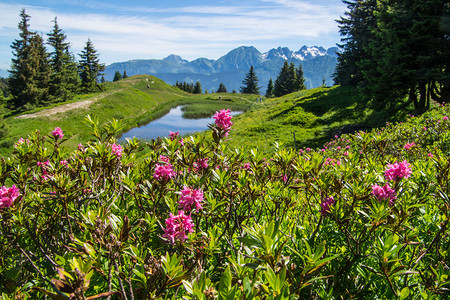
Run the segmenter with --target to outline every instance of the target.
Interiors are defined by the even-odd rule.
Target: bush
[[[170,137],[141,144],[136,138],[125,145],[117,145],[113,135],[121,129],[116,120],[102,126],[96,120],[86,119],[93,135],[93,139],[68,155],[61,150],[62,134],[44,136],[37,132],[27,139],[17,141],[12,157],[1,159],[2,196],[0,249],[3,255],[0,264],[2,298],[43,299],[90,299],[110,297],[114,299],[334,299],[444,299],[449,293],[449,178],[450,158],[438,147],[449,130],[448,109],[442,108],[424,116],[368,133],[361,132],[337,137],[322,149],[291,150],[279,148],[269,160],[257,149],[228,149],[222,141],[230,128],[211,125],[211,138],[180,138],[174,132]],[[151,150],[145,159],[138,161],[134,155],[144,147]],[[15,197],[11,191],[13,183],[21,195]]]

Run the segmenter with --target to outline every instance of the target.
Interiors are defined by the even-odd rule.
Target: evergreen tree
[[[266,94],[265,96],[269,98],[274,96],[273,95],[274,86],[272,78],[270,78],[269,82],[267,87]]]
[[[227,90],[224,84],[222,83],[220,83],[218,88],[216,92],[219,93],[227,93]]]
[[[35,34],[31,40],[33,57],[32,64],[36,69],[36,74],[34,82],[32,82],[35,87],[34,92],[35,96],[31,99],[29,103],[33,105],[43,105],[50,100],[49,88],[49,84],[51,75],[51,68],[49,62],[49,55],[44,44],[44,41],[41,35]]]
[[[126,72],[126,70],[124,70],[122,78],[124,79],[129,77],[128,76]]]
[[[201,85],[199,81],[197,81],[194,88],[193,89],[192,93],[195,94],[200,94],[202,93],[202,89]]]
[[[351,12],[346,13],[347,17],[340,20],[340,30],[345,43],[342,47],[344,51],[339,57],[335,77],[336,83],[347,85],[362,85],[368,98],[375,99],[374,104],[381,107],[390,105],[407,96],[414,105],[416,114],[422,114],[430,105],[431,99],[440,102],[444,102],[448,91],[450,96],[450,74],[448,66],[450,59],[449,33],[444,31],[441,22],[450,5],[448,0],[370,0],[368,1],[344,1],[348,6]]]
[[[94,47],[90,39],[89,38],[81,54],[79,54],[80,58],[78,68],[81,80],[81,87],[84,92],[96,91],[100,89],[98,82],[98,78],[101,74],[105,67],[104,64],[100,64],[97,52]]]
[[[11,66],[9,83],[8,88],[11,95],[11,101],[9,105],[16,108],[23,107],[29,105],[39,105],[48,100],[48,86],[50,73],[50,69],[48,63],[48,54],[44,46],[42,37],[29,30],[29,21],[30,17],[23,8],[20,14],[21,19],[18,25],[20,39],[15,40],[10,47],[13,49],[13,57]]]
[[[27,103],[30,99],[34,97],[32,82],[34,81],[35,71],[30,63],[32,46],[31,41],[35,33],[29,30],[29,24],[30,16],[26,13],[24,8],[20,14],[21,19],[18,25],[20,39],[16,39],[11,46],[13,50],[13,55],[11,67],[9,71],[10,75],[8,86],[9,91],[12,97],[11,102],[12,100],[11,106],[16,107],[21,107]]]
[[[365,80],[360,67],[360,63],[368,57],[366,50],[368,43],[375,37],[374,28],[376,28],[376,19],[374,15],[377,2],[376,0],[368,0],[364,1],[356,0],[346,0],[342,1],[347,5],[348,10],[345,14],[338,22],[343,44],[337,45],[341,48],[342,52],[338,54],[338,62],[334,76],[335,83],[342,85],[350,85],[355,86],[359,84],[364,84]]]
[[[100,81],[100,83],[105,83],[106,81],[104,75],[102,75]]]
[[[246,75],[246,76],[242,82],[245,85],[240,88],[241,93],[250,94],[254,94],[259,95],[260,91],[258,90],[260,89],[258,85],[258,78],[255,73],[254,68],[255,67],[251,66],[249,71]]]
[[[118,81],[122,79],[122,77],[121,73],[117,70],[114,75],[113,82]]]
[[[296,70],[296,78],[297,82],[296,85],[297,91],[301,90],[306,89],[306,87],[304,83],[305,82],[303,70],[301,65],[299,65],[299,66]],[[325,81],[324,79],[323,83]]]
[[[79,78],[77,69],[77,65],[73,56],[70,52],[70,44],[64,40],[66,40],[66,36],[57,23],[57,19],[55,16],[54,25],[52,32],[48,33],[48,44],[54,49],[50,53],[50,65],[52,70],[49,87],[51,96],[60,100],[68,100],[72,95],[78,91],[79,83]]]

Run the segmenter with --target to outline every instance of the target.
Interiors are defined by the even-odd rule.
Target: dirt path
[[[25,119],[41,117],[48,117],[55,114],[62,113],[75,109],[85,109],[95,102],[112,94],[117,93],[124,89],[119,89],[121,90],[116,90],[108,92],[103,93],[100,95],[81,101],[62,105],[52,108],[43,110],[35,113],[29,114],[20,115],[15,118],[19,119]]]

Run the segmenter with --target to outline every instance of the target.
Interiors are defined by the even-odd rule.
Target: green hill
[[[371,104],[363,100],[363,96],[358,89],[338,86],[329,88],[318,88],[296,92],[279,98],[267,99],[263,103],[254,105],[250,111],[234,119],[233,131],[228,142],[233,145],[246,145],[261,148],[272,149],[272,145],[277,142],[289,147],[296,148],[308,147],[313,148],[320,147],[336,135],[383,126],[388,121],[396,121],[405,119],[409,111],[407,107],[403,107],[401,111],[395,113],[373,109]],[[398,105],[405,105],[403,102]]]
[[[2,138],[0,145],[2,154],[9,153],[14,143],[20,138],[24,138],[33,131],[38,130],[45,134],[57,127],[61,127],[69,141],[65,144],[70,148],[75,148],[78,143],[86,142],[90,138],[89,129],[83,122],[87,115],[97,116],[101,120],[106,121],[114,119],[122,120],[122,132],[134,127],[142,125],[163,115],[173,107],[184,104],[194,104],[187,113],[191,116],[211,115],[216,110],[231,107],[241,110],[246,110],[251,104],[250,97],[238,94],[228,94],[223,101],[219,101],[219,94],[212,94],[192,95],[179,90],[159,79],[149,75],[137,75],[115,82],[106,83],[104,91],[99,93],[79,96],[73,100],[22,114],[16,114],[9,112],[4,115],[4,123],[7,124],[6,135]]]

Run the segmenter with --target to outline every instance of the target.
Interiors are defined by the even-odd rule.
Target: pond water
[[[122,134],[118,141],[125,141],[126,138],[131,138],[135,137],[139,139],[155,139],[158,137],[168,137],[170,131],[175,132],[179,131],[181,136],[209,129],[206,125],[214,123],[214,118],[186,119],[182,118],[182,105],[172,109],[166,115],[147,124],[139,127],[134,128]],[[236,112],[231,112],[231,115],[235,115],[242,112],[238,111]]]

